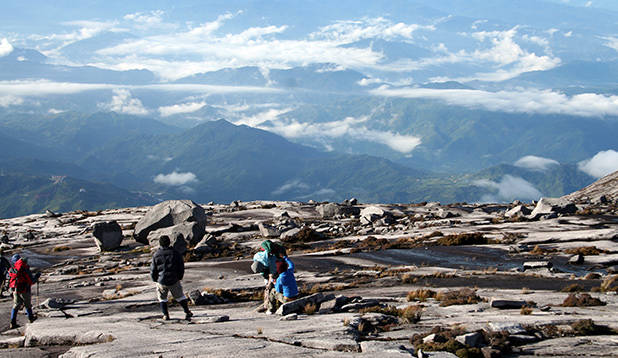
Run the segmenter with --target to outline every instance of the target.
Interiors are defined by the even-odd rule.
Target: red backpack
[[[9,270],[9,287],[13,288],[19,293],[23,293],[27,291],[29,287],[33,284],[32,278],[29,272],[29,268],[27,264],[20,258]]]

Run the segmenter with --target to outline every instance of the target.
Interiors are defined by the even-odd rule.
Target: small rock
[[[510,218],[515,218],[522,217],[530,215],[531,211],[531,210],[526,207],[522,205],[519,205],[505,212],[505,217]]]
[[[580,254],[576,254],[569,258],[569,264],[576,265],[580,265],[584,263],[584,256]]]
[[[538,341],[538,338],[534,336],[522,334],[513,334],[509,335],[509,341],[510,339],[513,343],[517,345],[521,345],[533,343]]]
[[[550,269],[554,266],[553,265],[550,261],[529,261],[523,263],[523,271],[533,269],[541,269],[546,268]]]
[[[517,323],[509,322],[490,322],[488,325],[490,331],[495,332],[507,331],[510,334],[521,334],[526,332],[526,331],[521,324]]]
[[[276,237],[280,234],[278,230],[274,227],[270,225],[261,222],[258,223],[258,228],[260,232],[260,235],[264,237]]]
[[[480,347],[483,343],[484,339],[482,334],[479,332],[472,332],[463,335],[457,336],[455,339],[459,342],[465,345],[472,347]]]
[[[520,309],[526,305],[526,301],[508,300],[495,300],[495,299],[491,301],[491,306],[492,308],[505,309]]]
[[[283,232],[280,236],[280,240],[284,242],[291,241],[295,238],[294,237],[302,230],[299,228],[294,228]]]

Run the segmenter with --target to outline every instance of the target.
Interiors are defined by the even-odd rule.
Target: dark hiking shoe
[[[170,320],[170,316],[168,315],[163,315],[162,318],[164,321],[168,321]]]
[[[13,322],[11,322],[10,325],[10,329],[15,329],[19,327],[20,327],[17,323]]]
[[[32,323],[37,320],[37,316],[35,315],[34,315],[30,317],[29,318],[30,323]]]
[[[190,321],[192,316],[193,316],[193,313],[190,311],[188,311],[187,313],[186,311],[185,320]]]

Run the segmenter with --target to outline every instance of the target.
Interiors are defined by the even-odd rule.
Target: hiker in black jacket
[[[188,307],[188,300],[184,294],[180,282],[184,275],[184,264],[182,256],[170,246],[170,238],[164,235],[160,237],[159,241],[160,247],[153,255],[150,272],[152,280],[156,282],[157,294],[164,320],[170,320],[167,303],[168,297],[168,292],[170,292],[174,298],[182,307],[185,313],[185,319],[190,320],[193,314]]]

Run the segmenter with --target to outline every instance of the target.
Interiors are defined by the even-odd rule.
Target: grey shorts
[[[17,309],[21,309],[22,305],[23,306],[28,309],[32,309],[31,300],[31,292],[27,291],[23,293],[17,293],[15,290],[13,293],[13,308]]]
[[[178,302],[182,301],[187,299],[183,292],[182,286],[179,281],[172,285],[163,285],[159,283],[156,284],[157,293],[157,297],[160,302],[168,302],[168,293],[171,293],[174,299]]]
[[[252,271],[255,273],[259,273],[266,279],[268,279],[269,275],[269,268],[261,263],[257,261],[253,261],[251,267]]]

